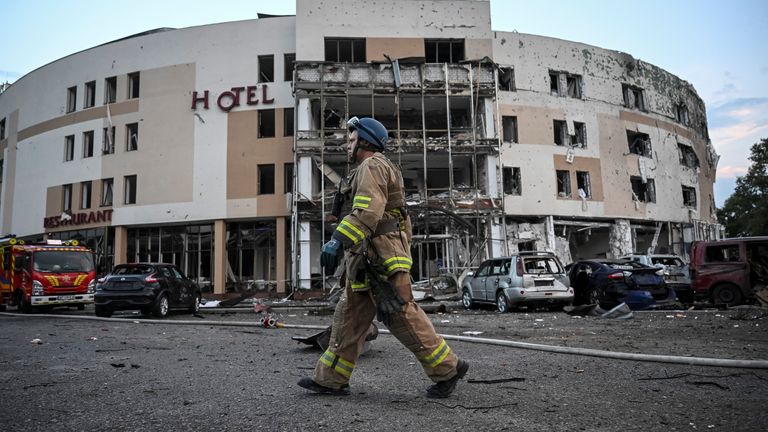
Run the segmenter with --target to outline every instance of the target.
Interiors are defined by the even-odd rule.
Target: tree
[[[751,148],[750,159],[752,163],[746,175],[737,178],[734,192],[725,202],[723,207],[718,211],[718,218],[725,226],[727,235],[731,237],[744,236],[768,235],[768,138],[764,138],[759,142],[754,144]]]

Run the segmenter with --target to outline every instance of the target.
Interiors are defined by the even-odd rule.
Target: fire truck
[[[88,247],[79,246],[77,241],[48,240],[43,243],[26,243],[20,239],[12,236],[0,239],[0,311],[5,310],[7,305],[17,306],[20,311],[27,313],[38,307],[75,306],[81,311],[88,304],[93,303],[96,281],[96,273],[93,253]]]

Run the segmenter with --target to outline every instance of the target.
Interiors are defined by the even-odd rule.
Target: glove
[[[321,267],[325,268],[328,273],[334,273],[339,261],[339,256],[343,246],[339,240],[331,238],[331,240],[324,244],[321,250],[320,261]]]
[[[368,281],[375,299],[377,308],[377,319],[388,327],[390,327],[392,314],[402,312],[402,306],[406,303],[396,291],[393,285],[388,281],[383,279],[374,271],[368,269]]]

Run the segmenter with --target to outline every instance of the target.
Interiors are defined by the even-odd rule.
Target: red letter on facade
[[[274,99],[269,99],[267,95],[267,86],[266,84],[262,84],[262,102],[265,104],[269,104],[273,103]]]
[[[236,97],[234,93],[230,91],[223,91],[219,96],[217,100],[218,106],[224,111],[229,112],[235,105]],[[230,105],[226,106],[223,103],[223,98],[227,97],[231,99]]]
[[[256,97],[256,92],[257,86],[248,86],[246,90],[246,97],[247,95],[246,104],[249,105],[256,105],[260,102],[259,101]]]
[[[207,109],[209,108],[208,101],[208,97],[209,91],[205,89],[203,97],[198,97],[198,93],[197,91],[193,91],[192,103],[191,109],[196,109],[199,102],[203,102],[204,104],[204,108]]]

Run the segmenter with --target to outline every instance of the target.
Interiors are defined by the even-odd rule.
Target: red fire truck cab
[[[0,310],[5,309],[6,304],[17,306],[20,311],[27,313],[36,307],[74,306],[82,310],[86,304],[93,303],[96,281],[96,273],[93,252],[88,248],[77,245],[77,241],[48,240],[44,243],[26,243],[13,237],[0,239]]]

